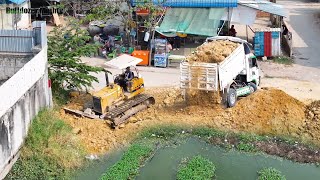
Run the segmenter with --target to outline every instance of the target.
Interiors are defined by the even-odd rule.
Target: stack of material
[[[196,62],[215,63],[219,63],[221,62],[233,52],[240,44],[238,43],[232,42],[228,40],[217,40],[212,42],[206,43],[198,47],[195,52],[187,57],[187,60],[191,62]]]

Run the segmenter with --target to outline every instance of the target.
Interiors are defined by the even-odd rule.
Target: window
[[[249,54],[251,51],[251,50],[248,44],[247,43],[243,43],[244,47],[245,54]]]

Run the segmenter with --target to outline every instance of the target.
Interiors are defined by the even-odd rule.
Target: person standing
[[[181,40],[179,36],[175,36],[177,37],[174,37],[174,49],[179,50],[179,49],[181,45]]]
[[[236,31],[234,27],[234,26],[233,24],[229,30],[229,35],[235,37],[236,37],[237,32]]]

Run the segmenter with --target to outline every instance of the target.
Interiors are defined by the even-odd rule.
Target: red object
[[[136,12],[136,14],[141,16],[145,15],[149,15],[149,10],[147,9],[138,9]]]
[[[135,50],[132,52],[132,56],[138,58],[143,59],[141,60],[144,60],[137,65],[141,65],[148,66],[149,64],[149,52],[151,51],[145,50]]]
[[[273,56],[272,55],[272,39],[271,32],[264,32],[264,56],[269,57]]]
[[[51,80],[49,78],[48,83],[48,87],[51,88]]]

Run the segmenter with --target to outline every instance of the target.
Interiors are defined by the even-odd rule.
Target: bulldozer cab
[[[117,84],[123,88],[124,92],[129,93],[133,93],[137,91],[138,91],[144,87],[144,82],[137,68],[135,66],[143,60],[135,57],[124,54],[105,63],[108,66],[113,68],[120,69],[122,70],[122,74],[117,74],[119,75],[114,76],[114,83]],[[125,77],[125,75],[127,68],[130,68],[130,72],[132,77],[129,79]]]

